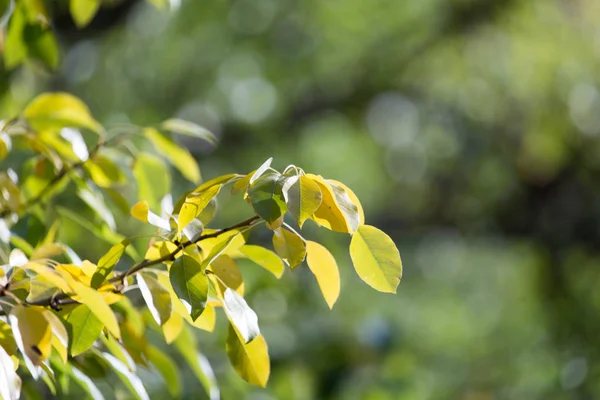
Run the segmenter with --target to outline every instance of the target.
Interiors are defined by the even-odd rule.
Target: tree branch
[[[217,237],[225,233],[241,227],[251,226],[261,218],[256,215],[231,226],[219,230],[210,234],[202,235],[195,240],[184,243],[174,251],[164,256],[154,260],[145,259],[134,265],[129,269],[119,274],[108,280],[111,283],[123,283],[127,277],[132,275],[146,268],[166,262],[175,260],[175,257],[182,249],[204,240]],[[76,294],[62,293],[55,296],[38,300],[34,302],[28,302],[27,305],[48,306],[55,308],[61,305],[78,303],[70,297]]]

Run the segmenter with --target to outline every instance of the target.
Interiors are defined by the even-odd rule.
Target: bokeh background
[[[243,266],[250,305],[257,311],[272,357],[272,376],[267,389],[253,388],[234,375],[223,349],[225,326],[221,319],[216,335],[200,334],[200,347],[213,364],[224,399],[375,399],[600,399],[600,273],[600,3],[596,0],[297,0],[173,1],[171,10],[158,10],[146,1],[108,1],[89,27],[78,31],[65,10],[57,5],[53,21],[60,43],[62,62],[55,72],[33,63],[12,71],[0,70],[0,116],[11,115],[42,90],[67,90],[86,100],[95,116],[108,127],[125,122],[148,124],[176,116],[197,122],[221,137],[217,149],[183,137],[177,138],[197,156],[205,179],[229,172],[248,173],[272,155],[278,168],[291,164],[348,184],[363,202],[368,222],[388,232],[400,249],[405,271],[397,296],[378,293],[365,286],[354,272],[347,253],[348,236],[309,229],[307,236],[318,237],[337,257],[342,275],[342,296],[330,312],[307,268],[286,274],[281,282],[253,265]],[[81,236],[69,238],[71,246],[90,259],[97,259],[109,246]],[[241,204],[225,199],[220,208],[230,222],[242,214]],[[185,398],[204,398],[202,387],[187,373]],[[149,379],[154,399],[167,395],[159,379]],[[176,178],[174,192],[181,193],[191,185]],[[128,216],[120,215],[120,230],[130,233]],[[128,397],[118,386],[113,389],[116,398]]]

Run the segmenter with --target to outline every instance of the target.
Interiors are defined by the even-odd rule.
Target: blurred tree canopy
[[[0,79],[0,108],[2,116],[14,115],[41,90],[64,89],[82,98],[106,127],[126,123],[157,123],[174,116],[206,126],[222,140],[217,149],[180,137],[180,142],[198,158],[205,177],[255,166],[272,154],[348,184],[362,201],[372,224],[383,228],[399,245],[407,269],[403,291],[395,298],[372,296],[348,275],[349,297],[342,296],[332,315],[321,313],[301,289],[276,289],[259,276],[255,292],[249,293],[249,303],[269,314],[263,327],[274,361],[271,389],[254,392],[231,383],[222,396],[301,399],[320,398],[368,399],[425,398],[505,399],[512,398],[594,398],[600,396],[596,314],[600,307],[597,270],[600,211],[597,180],[600,124],[598,2],[593,0],[429,0],[409,2],[379,0],[313,1],[238,0],[231,2],[170,1],[163,10],[142,1],[105,1],[87,27],[78,30],[66,7],[52,2],[50,28],[56,36],[59,61],[55,70],[33,57],[14,69],[4,64]],[[90,258],[103,252],[97,244],[87,249]],[[335,254],[336,238],[322,237]],[[219,371],[218,356],[208,353]]]

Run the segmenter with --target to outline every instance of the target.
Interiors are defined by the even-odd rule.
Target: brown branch
[[[176,256],[182,249],[204,240],[217,237],[225,233],[238,228],[248,226],[252,226],[260,217],[256,215],[231,226],[219,230],[213,233],[202,235],[195,240],[184,243],[174,251],[164,256],[154,260],[145,259],[131,267],[130,269],[119,274],[108,280],[111,283],[123,283],[127,277],[132,275],[146,268],[163,263],[167,261],[174,261]],[[78,303],[70,297],[76,294],[62,293],[55,296],[38,300],[34,302],[28,302],[26,305],[49,306],[55,309],[62,305]]]

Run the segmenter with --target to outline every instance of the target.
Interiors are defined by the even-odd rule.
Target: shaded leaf
[[[311,241],[306,241],[307,259],[307,263],[310,269],[316,278],[322,293],[329,307],[332,308],[338,298],[340,291],[340,279],[339,272],[336,261],[329,251],[323,246],[318,243]]]
[[[133,169],[133,174],[137,181],[138,187],[138,198],[147,201],[151,209],[160,209],[162,199],[166,194],[170,192],[171,178],[167,168],[161,159],[146,153],[142,153],[137,156]]]
[[[169,277],[173,288],[179,299],[188,303],[191,307],[190,317],[195,320],[201,315],[205,308],[208,294],[208,278],[204,273],[203,268],[199,262],[194,258],[186,254],[184,254],[174,261],[169,270]]]
[[[241,273],[236,262],[229,255],[222,254],[213,261],[209,267],[212,272],[219,278],[219,282],[232,289],[243,295],[243,281]]]
[[[169,291],[155,278],[147,274],[139,273],[136,276],[139,289],[155,321],[161,326],[167,322],[171,316],[172,310],[172,305]]]
[[[245,344],[243,339],[236,330],[230,323],[226,344],[226,351],[229,359],[234,369],[240,377],[248,382],[265,388],[270,374],[270,363],[266,341],[262,335],[257,336],[252,342]]]
[[[286,178],[282,189],[287,206],[291,213],[296,219],[301,229],[304,222],[314,214],[321,204],[322,196],[319,185],[309,178],[305,176],[294,176]]]
[[[274,230],[272,240],[275,251],[283,260],[287,262],[289,266],[293,269],[304,261],[306,254],[306,245],[301,237],[296,233],[284,228],[279,228]]]
[[[158,371],[162,376],[170,394],[174,397],[179,397],[181,390],[181,379],[178,372],[179,368],[169,356],[153,346],[147,346],[146,355],[151,363],[156,367]]]
[[[111,335],[105,336],[100,334],[100,338],[104,345],[110,352],[114,356],[119,359],[122,363],[126,365],[131,372],[135,371],[136,367],[135,363],[124,347],[116,340]]]
[[[391,238],[386,234],[377,228],[367,225],[361,225],[353,236],[350,245],[350,253],[353,264],[356,271],[362,280],[375,289],[382,292],[395,293],[402,276],[402,264],[399,252]]]
[[[72,356],[78,355],[89,349],[98,338],[102,331],[103,327],[102,323],[89,307],[84,304],[82,304],[75,307],[68,315],[66,319],[70,342],[69,349]]]
[[[102,357],[109,365],[128,389],[134,397],[140,400],[150,400],[146,390],[143,385],[141,380],[135,373],[131,372],[125,364],[117,358],[110,354],[105,352],[101,352]]]
[[[270,158],[265,161],[250,177],[249,180],[249,184],[251,185],[259,178],[269,169],[273,159],[271,156]]]
[[[279,173],[268,171],[253,182],[248,190],[248,198],[256,213],[266,221],[272,224],[287,211],[287,207],[282,190],[283,182]]]
[[[216,146],[217,141],[215,136],[210,132],[204,128],[192,122],[187,121],[179,119],[168,119],[161,124],[161,128],[167,130],[177,133],[194,137],[202,139]]]
[[[68,355],[69,339],[67,330],[60,318],[55,315],[52,311],[48,310],[44,310],[43,314],[46,319],[50,325],[52,334],[52,338],[51,342],[53,347],[59,355],[64,363],[68,362],[67,361]]]

